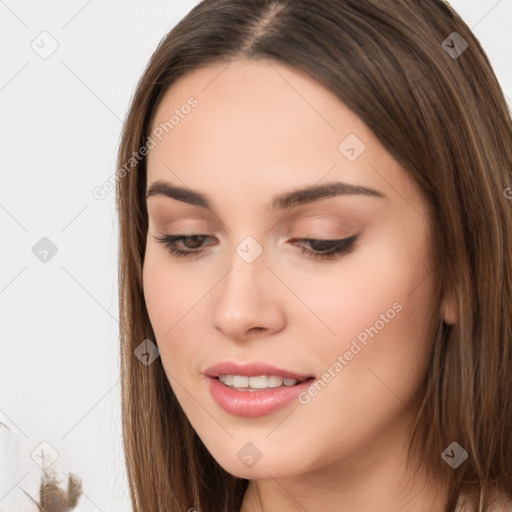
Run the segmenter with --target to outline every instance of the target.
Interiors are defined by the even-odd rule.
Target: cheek
[[[429,327],[430,315],[432,311],[433,275],[428,273],[413,251],[393,250],[386,246],[375,252],[371,251],[349,264],[340,265],[340,273],[322,276],[306,286],[303,281],[302,294],[309,299],[308,304],[335,333],[329,332],[313,315],[308,322],[309,329],[303,329],[303,350],[317,371],[318,385],[301,398],[305,409],[299,409],[304,415],[295,417],[306,429],[316,425],[318,437],[337,439],[337,446],[352,449],[373,436],[389,422],[405,412],[416,397],[428,369],[432,347],[432,333]],[[336,450],[324,454],[325,447],[319,440],[316,448],[323,457],[333,457]],[[311,418],[324,418],[318,422]]]
[[[149,318],[154,332],[161,356],[163,365],[169,375],[190,379],[193,374],[197,373],[197,362],[195,358],[203,355],[208,348],[206,328],[209,315],[208,294],[219,279],[215,272],[193,272],[180,269],[180,263],[173,262],[160,247],[147,248],[143,270],[143,291]]]
[[[404,365],[409,369],[400,370],[406,373],[423,372],[430,353],[433,335],[430,322],[433,309],[434,275],[426,266],[421,244],[400,244],[400,239],[392,240],[382,237],[382,242],[366,248],[334,266],[319,266],[314,278],[297,275],[293,281],[297,295],[302,298],[312,313],[305,316],[302,325],[308,333],[304,343],[315,342],[314,356],[317,360],[317,367],[328,369],[336,360],[338,355],[347,354],[353,373],[358,367],[367,372],[369,363],[387,367],[386,373],[392,376],[393,370]]]
[[[165,366],[168,359],[171,341],[179,337],[185,323],[187,313],[197,301],[197,291],[193,285],[185,279],[182,273],[174,271],[172,267],[173,263],[158,253],[162,252],[152,248],[147,250],[143,270],[143,289],[146,306],[150,320],[159,348]],[[180,348],[178,343],[176,349]]]
[[[164,335],[168,336],[176,329],[180,322],[198,299],[200,284],[194,280],[194,274],[181,272],[178,264],[174,263],[165,253],[161,247],[148,247],[146,252],[143,270],[143,289],[146,305],[151,322],[157,337]]]
[[[350,289],[350,297],[345,297],[349,306],[349,330],[345,339],[350,344],[354,339],[362,349],[346,369],[346,378],[357,380],[358,394],[362,403],[373,403],[378,408],[376,401],[380,400],[384,403],[392,403],[398,395],[405,404],[416,394],[427,371],[433,344],[433,330],[430,324],[434,307],[434,274],[427,268],[419,247],[401,247],[388,244],[379,251],[379,258],[373,258],[373,265],[367,264],[365,272],[358,273],[357,282],[366,284],[364,290],[354,282]]]

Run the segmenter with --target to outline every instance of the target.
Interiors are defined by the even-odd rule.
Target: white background
[[[121,440],[117,306],[117,232],[114,191],[101,201],[93,198],[92,189],[102,184],[116,172],[116,155],[122,123],[137,82],[158,42],[198,1],[178,0],[141,2],[84,0],[35,2],[0,0],[0,258],[0,303],[2,338],[0,358],[0,472],[0,512],[35,511],[20,488],[36,497],[41,470],[29,455],[43,440],[51,444],[59,455],[53,466],[63,479],[69,470],[82,477],[84,492],[76,511],[130,511]],[[488,54],[511,106],[512,102],[512,0],[454,0],[450,2],[472,28]],[[30,46],[37,43],[45,30],[58,42],[57,51],[44,60]],[[32,252],[32,248],[42,237],[50,238],[58,252],[44,264]],[[46,36],[45,48],[50,48],[50,36]]]

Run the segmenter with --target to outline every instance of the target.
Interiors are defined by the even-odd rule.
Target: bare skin
[[[251,480],[240,511],[274,511],[443,512],[447,498],[442,482],[429,482],[422,470],[413,476],[405,461],[407,444],[432,349],[434,327],[427,320],[434,311],[449,324],[458,320],[454,303],[446,299],[441,306],[434,301],[434,274],[427,261],[430,210],[421,190],[374,136],[367,126],[328,90],[305,74],[272,61],[241,61],[199,69],[177,81],[158,107],[152,129],[168,120],[173,111],[193,96],[198,102],[148,154],[148,188],[157,180],[200,192],[210,199],[210,209],[160,195],[148,197],[149,226],[143,273],[146,304],[170,385],[194,429],[218,463],[234,476]],[[225,411],[210,396],[204,371],[209,365],[227,360],[241,362],[262,361],[321,379],[331,368],[331,380],[316,394],[259,418],[237,417]],[[339,182],[371,188],[383,195],[339,195],[278,211],[271,208],[273,197],[297,188]],[[349,251],[324,260],[301,252],[300,246],[315,249],[299,239],[339,240],[359,236]],[[203,245],[184,240],[175,245],[196,255],[174,256],[156,236],[206,234]],[[235,250],[250,235],[263,251],[249,264]],[[257,463],[248,468],[236,454],[249,441],[263,454]],[[377,332],[351,357],[352,342],[371,325]],[[344,359],[341,372],[333,368],[340,355]]]

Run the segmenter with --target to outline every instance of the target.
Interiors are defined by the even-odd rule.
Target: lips
[[[207,376],[206,383],[211,396],[218,405],[231,415],[249,418],[255,418],[269,415],[297,400],[298,395],[306,391],[314,379],[312,375],[289,370],[265,363],[257,362],[242,364],[227,361],[209,367],[203,373]],[[219,379],[219,375],[257,377],[263,375],[294,379],[299,382],[292,386],[268,387],[263,389],[241,390],[227,386]]]
[[[270,376],[278,376],[284,378],[291,378],[301,382],[314,377],[312,374],[305,374],[296,372],[261,362],[255,362],[243,364],[227,361],[212,365],[203,372],[209,377],[216,378],[220,375],[238,375],[252,377],[265,375]]]

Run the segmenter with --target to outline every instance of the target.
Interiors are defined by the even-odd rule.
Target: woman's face
[[[438,307],[434,300],[434,274],[427,261],[430,210],[419,188],[361,120],[322,85],[301,72],[270,61],[240,61],[200,69],[179,80],[160,103],[153,122],[147,173],[149,223],[143,278],[146,305],[169,383],[191,424],[215,459],[231,474],[247,479],[290,476],[325,471],[370,472],[383,459],[389,468],[402,460],[432,348],[433,332],[429,319]],[[293,387],[293,381],[261,378],[249,379],[247,368],[208,370],[223,361],[237,364],[266,363],[281,370],[252,368],[254,375],[285,376],[287,372],[312,379]],[[331,192],[294,194],[294,199],[285,199],[292,192],[336,183],[349,184],[353,189],[333,185]],[[156,239],[165,235],[193,236],[166,245]],[[240,375],[229,381],[240,390],[229,388],[214,375]],[[275,385],[276,388],[253,392],[241,386]],[[156,181],[168,184],[169,195],[153,187]],[[338,245],[305,240],[347,240]],[[184,256],[170,253],[171,248],[191,253]],[[205,204],[192,194],[203,195]]]

